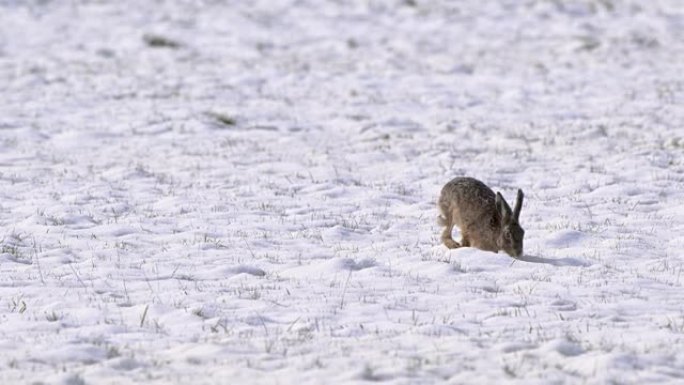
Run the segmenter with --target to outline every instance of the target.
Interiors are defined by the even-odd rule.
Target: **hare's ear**
[[[524,195],[521,189],[518,189],[515,207],[513,211],[513,218],[517,221],[519,220],[519,216],[521,211]]]
[[[501,194],[497,191],[495,202],[497,210],[501,219],[501,223],[504,224],[509,223],[512,215],[512,212],[510,207]]]

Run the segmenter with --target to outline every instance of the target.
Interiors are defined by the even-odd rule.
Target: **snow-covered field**
[[[393,384],[681,383],[684,379],[684,6],[680,0],[555,0],[456,1],[420,0],[96,1],[0,0],[0,384],[337,384],[376,381]],[[526,232],[524,260],[471,249],[449,250],[439,244],[436,199],[444,182],[461,175],[477,176],[512,201],[517,187],[527,194],[520,221]]]

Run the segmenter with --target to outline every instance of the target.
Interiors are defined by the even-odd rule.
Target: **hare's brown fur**
[[[443,187],[438,204],[441,214],[440,221],[445,227],[441,235],[442,242],[449,248],[466,247],[470,246],[485,250],[496,252],[503,250],[514,257],[522,254],[522,239],[525,231],[519,226],[518,220],[523,198],[522,191],[518,190],[518,194],[515,211],[512,211],[501,195],[495,193],[483,183],[476,179],[465,177],[460,177],[452,180]],[[460,227],[462,238],[460,244],[452,239],[453,225]]]

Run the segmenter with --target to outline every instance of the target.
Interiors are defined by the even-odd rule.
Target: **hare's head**
[[[519,217],[522,206],[523,198],[523,192],[519,189],[517,193],[517,197],[514,210],[512,210],[501,194],[497,192],[495,201],[498,215],[500,222],[501,231],[497,239],[497,244],[500,249],[503,250],[512,257],[518,257],[522,255],[523,251],[523,245],[524,231],[519,224]]]

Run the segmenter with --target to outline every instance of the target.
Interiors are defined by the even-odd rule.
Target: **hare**
[[[499,192],[495,193],[483,183],[477,179],[466,177],[456,177],[443,187],[438,203],[441,214],[438,220],[442,226],[446,226],[441,235],[441,239],[445,246],[451,249],[471,246],[479,249],[496,252],[502,250],[514,258],[522,255],[524,231],[519,224],[519,218],[524,196],[522,191],[518,189],[515,207],[513,211]],[[461,231],[462,237],[460,244],[453,240],[451,233],[454,225],[458,226]]]

